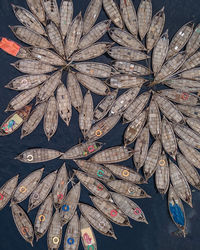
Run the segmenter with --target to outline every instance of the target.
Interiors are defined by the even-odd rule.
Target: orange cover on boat
[[[16,56],[18,53],[20,49],[20,44],[19,46],[16,42],[9,40],[8,39],[3,37],[1,41],[0,42],[0,48],[2,49],[9,54],[13,56]]]

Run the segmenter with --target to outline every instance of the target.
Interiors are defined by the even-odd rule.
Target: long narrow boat
[[[112,197],[114,201],[121,210],[128,216],[132,219],[139,222],[143,222],[147,224],[149,224],[148,223],[145,217],[144,213],[140,207],[134,202],[130,199],[120,194],[113,192],[111,192]]]
[[[187,42],[186,49],[186,53],[188,57],[192,55],[199,49],[200,45],[200,34],[199,30],[200,28],[200,24],[198,24],[195,28],[191,36],[190,37],[189,41]]]
[[[195,118],[186,118],[186,122],[189,127],[199,134],[200,134],[200,126],[199,119]]]
[[[74,146],[64,153],[60,158],[61,159],[76,159],[85,157],[90,155],[98,151],[102,148],[103,144],[104,143],[96,142],[87,142],[85,143],[81,143]]]
[[[186,221],[184,208],[182,203],[180,199],[177,195],[172,185],[170,183],[170,186],[168,196],[168,202],[169,212],[172,219],[175,224],[183,233],[183,234],[185,238],[186,232]]]
[[[146,193],[143,189],[136,185],[127,181],[119,180],[115,180],[113,181],[107,182],[107,186],[116,192],[131,198],[151,198],[151,196]]]
[[[28,119],[32,106],[33,105],[30,105],[26,106],[22,109],[17,111],[13,114],[8,117],[3,123],[0,127],[0,136],[3,136],[8,135],[12,133],[16,130]]]
[[[41,0],[26,0],[28,6],[32,13],[38,18],[41,23],[45,25],[45,12],[43,8]]]
[[[60,215],[58,210],[57,209],[53,216],[51,223],[49,227],[47,237],[47,241],[48,249],[58,249],[61,243],[62,235],[62,227]]]
[[[35,171],[28,175],[25,179],[20,182],[16,188],[12,198],[12,202],[17,203],[19,203],[25,200],[35,189],[38,185],[41,179],[44,169],[45,168],[41,168],[41,169]]]
[[[57,26],[58,27],[60,23],[60,18],[59,11],[57,3],[57,1],[55,0],[47,1],[49,0],[41,0],[43,7],[48,18],[49,19],[53,21]]]
[[[36,148],[34,149],[30,149],[25,151],[16,157],[14,158],[23,162],[28,163],[35,163],[48,161],[56,158],[60,157],[63,153],[60,152],[52,149],[40,148]]]
[[[80,221],[81,238],[81,239],[84,249],[85,250],[97,250],[97,244],[96,240],[95,235],[91,226],[90,225],[82,215],[81,214]]]
[[[182,66],[179,71],[182,72],[186,70],[189,70],[198,66],[200,66],[200,58],[199,60],[200,53],[198,50],[197,52],[187,59]]]
[[[75,173],[77,177],[80,181],[91,193],[100,198],[109,200],[110,198],[110,194],[107,188],[99,181],[92,177],[91,177],[83,172],[82,171],[74,170]]]
[[[114,180],[115,178],[110,170],[109,170],[105,167],[101,165],[96,163],[92,163],[88,161],[84,160],[74,160],[74,161],[78,166],[80,168],[89,175],[102,181],[106,181],[105,182],[110,180]]]
[[[13,194],[17,185],[18,180],[19,176],[20,175],[17,175],[15,176],[10,179],[4,184],[0,188],[0,210],[1,210],[7,205]]]
[[[84,217],[88,222],[90,224],[98,231],[102,234],[117,239],[114,233],[113,228],[110,222],[109,221],[104,215],[94,208],[88,205],[80,203],[79,206],[79,208],[81,212]]]
[[[142,176],[138,173],[132,169],[128,167],[123,165],[113,164],[105,164],[105,167],[109,169],[112,173],[120,179],[126,180],[136,184],[142,184],[146,183],[146,182]]]
[[[195,80],[199,81],[200,79],[200,67],[196,67],[198,68],[194,68],[181,72],[179,75],[180,77],[185,78],[191,80]]]
[[[55,183],[54,183],[52,192],[53,196],[54,205],[56,209],[60,208],[60,207],[63,203],[65,199],[67,191],[68,183],[68,175],[65,163],[64,163],[60,169],[59,169]]]
[[[62,225],[65,225],[73,216],[75,212],[79,201],[81,188],[80,187],[80,182],[78,182],[75,186],[74,185],[68,193],[65,200],[64,201],[62,206],[60,210],[60,214],[62,223]]]
[[[110,220],[115,223],[121,226],[127,226],[132,227],[128,218],[115,204],[110,202],[111,201],[107,201],[94,196],[90,196],[91,200],[96,208],[102,213]]]
[[[69,29],[72,21],[73,15],[73,1],[71,0],[62,0],[60,7],[60,30],[62,37],[63,41],[65,40],[66,34],[68,34]]]
[[[192,197],[191,190],[187,181],[182,172],[177,166],[177,165],[170,161],[170,178],[173,185],[175,191],[178,196],[189,205],[192,207]]]
[[[144,75],[148,75],[152,73],[150,69],[140,64],[138,64],[134,62],[118,61],[114,61],[112,65],[113,65],[115,69],[121,73],[129,74],[134,75],[142,76]]]
[[[36,242],[37,241],[44,236],[44,235],[47,231],[49,226],[52,219],[53,209],[53,201],[52,194],[50,194],[45,200],[40,207],[37,213],[35,220],[34,226],[34,230],[36,238]]]
[[[79,218],[77,212],[75,212],[74,216],[72,218],[69,222],[66,231],[64,241],[64,250],[78,250],[80,239],[80,223]]]
[[[187,105],[176,105],[177,109],[179,110],[185,115],[189,117],[196,118],[200,118],[200,106],[194,106],[194,107]]]
[[[152,135],[155,139],[159,138],[161,135],[161,117],[160,112],[158,106],[158,104],[152,99],[149,106],[148,119],[148,121],[149,129]]]
[[[32,193],[29,199],[28,210],[28,212],[38,206],[45,200],[49,193],[52,188],[53,185],[56,179],[57,174],[57,170],[49,174],[43,179]]]
[[[89,160],[92,162],[103,164],[112,163],[114,163],[127,160],[128,159],[134,154],[134,150],[130,148],[121,146],[116,146],[104,150],[96,154],[92,157]]]
[[[19,232],[23,238],[33,246],[34,232],[33,227],[29,218],[25,212],[21,207],[16,204],[11,204],[11,207],[13,218]]]

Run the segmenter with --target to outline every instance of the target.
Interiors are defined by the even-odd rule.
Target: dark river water
[[[196,190],[193,194],[193,209],[184,203],[187,220],[187,230],[188,234],[185,239],[177,237],[172,234],[177,229],[169,217],[166,197],[163,199],[157,192],[154,185],[154,178],[151,178],[148,185],[143,185],[143,188],[153,197],[150,199],[141,199],[136,201],[143,210],[149,223],[148,225],[131,221],[133,228],[123,227],[113,225],[118,241],[102,235],[95,231],[98,244],[98,249],[103,250],[126,250],[200,250],[200,194]],[[16,174],[20,174],[20,181],[33,171],[44,166],[45,168],[44,175],[60,167],[64,161],[56,160],[41,164],[25,164],[13,159],[15,156],[29,148],[37,147],[52,148],[64,152],[71,147],[79,142],[82,137],[78,125],[78,114],[73,108],[73,116],[69,127],[66,127],[63,121],[59,118],[58,130],[49,143],[44,135],[42,122],[32,134],[20,141],[20,129],[10,136],[0,138],[0,186]],[[199,0],[153,0],[153,14],[165,5],[166,21],[164,30],[168,29],[170,38],[184,24],[192,20],[197,24],[200,22],[200,9]],[[17,230],[12,217],[9,204],[0,213],[0,250],[10,250],[35,249],[40,250],[47,249],[46,234],[38,243],[34,242],[34,248],[24,241]],[[14,78],[22,74],[9,65],[17,59],[12,57],[0,50],[0,122],[3,122],[9,114],[3,113],[8,103],[17,93],[14,91],[4,88],[4,85]],[[8,26],[19,24],[12,11],[11,2],[15,4],[27,7],[25,0],[0,0],[0,36],[6,37],[17,41]],[[105,148],[122,144],[122,137],[125,126],[118,124],[114,129],[101,140],[106,143]],[[74,0],[74,17],[80,11],[84,12],[90,0]],[[90,203],[88,191],[82,187],[81,196],[81,202]],[[105,55],[95,60],[108,63],[112,60]],[[29,213],[30,218],[33,223],[37,210],[37,208]],[[102,20],[107,18],[104,11],[102,11],[98,21]],[[101,97],[93,95],[95,105],[100,101]],[[27,211],[28,199],[20,205]],[[72,161],[67,161],[66,165],[71,169],[74,165]],[[124,164],[130,166],[134,166],[131,159]],[[139,0],[133,1],[137,9]],[[103,40],[109,40],[106,34]],[[66,75],[62,80],[66,83]],[[60,248],[63,249],[63,240]],[[83,249],[80,243],[80,249]],[[65,233],[66,227],[63,228]],[[84,94],[86,89],[83,89]]]

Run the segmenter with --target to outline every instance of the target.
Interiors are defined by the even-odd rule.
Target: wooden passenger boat
[[[158,106],[158,104],[152,99],[149,106],[148,119],[148,123],[149,129],[152,135],[155,139],[159,138],[161,135],[161,119],[160,112]]]
[[[8,135],[12,133],[16,130],[28,119],[32,106],[33,105],[30,105],[26,106],[22,109],[17,111],[13,114],[8,117],[3,123],[0,127],[0,136],[3,136]]]
[[[197,118],[186,118],[186,122],[189,127],[199,134],[200,134],[200,126],[199,119]]]
[[[33,14],[37,17],[39,21],[45,25],[45,12],[43,8],[41,0],[26,0],[26,2],[29,8]]]
[[[28,175],[25,179],[20,182],[16,188],[12,198],[12,202],[17,203],[19,203],[25,200],[35,189],[38,185],[41,179],[44,169],[45,168],[41,168],[41,169],[35,171]]]
[[[200,30],[200,25],[198,24],[195,28],[191,36],[190,37],[189,41],[187,42],[186,49],[186,53],[188,57],[192,55],[199,49],[200,45],[200,35],[199,28]]]
[[[200,118],[200,106],[196,106],[192,107],[194,106],[184,105],[176,105],[176,106],[178,109],[179,110],[185,115],[189,117],[196,118]]]
[[[196,67],[198,68],[194,68],[181,72],[179,75],[180,77],[192,80],[196,80],[199,81],[200,79],[200,67]]]
[[[198,66],[200,66],[200,53],[198,50],[197,52],[187,59],[182,66],[179,71],[182,72],[186,70],[189,70],[194,68]]]
[[[10,179],[4,184],[0,188],[0,210],[1,210],[7,205],[13,194],[17,185],[19,175],[17,175],[15,176]]]
[[[36,242],[37,241],[44,236],[44,235],[47,231],[52,219],[53,209],[53,198],[51,193],[45,200],[40,207],[37,213],[34,224],[34,230],[36,238]]]
[[[71,0],[63,0],[61,1],[60,10],[60,30],[62,37],[63,41],[65,40],[66,34],[68,34],[70,26],[72,21],[73,15],[73,1]]]
[[[60,23],[60,18],[59,11],[57,3],[57,1],[55,0],[47,1],[43,0],[41,1],[46,14],[48,18],[49,19],[53,21],[57,26],[58,27]]]
[[[146,75],[148,75],[152,73],[150,69],[140,64],[138,64],[134,62],[119,61],[115,61],[112,65],[113,65],[115,69],[121,73],[135,75],[141,76]]]

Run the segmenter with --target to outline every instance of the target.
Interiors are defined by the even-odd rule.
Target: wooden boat
[[[184,141],[191,146],[196,148],[199,149],[200,147],[200,135],[195,132],[191,129],[186,126],[177,124],[175,125],[173,125],[174,132],[178,135],[178,137],[182,139]]]
[[[182,66],[179,71],[182,72],[186,70],[187,70],[197,67],[195,66],[200,66],[200,61],[199,56],[200,58],[200,53],[199,51],[197,52],[187,59]]]
[[[97,250],[97,244],[96,240],[95,235],[91,226],[90,225],[82,215],[81,214],[80,221],[81,238],[81,239],[84,249],[85,250],[87,250],[91,248],[91,249],[96,250]]]
[[[97,123],[91,127],[91,128],[87,133],[85,137],[85,139],[90,141],[94,141],[104,136],[117,124],[121,117],[121,115],[119,114],[117,115],[115,115],[107,117],[101,120]]]
[[[121,162],[119,161],[124,161],[130,158],[134,153],[133,149],[126,147],[120,146],[116,146],[114,147],[108,148],[96,154],[92,157],[89,160],[92,162],[103,164],[112,163]]]
[[[68,34],[70,26],[72,21],[73,15],[73,1],[71,0],[62,0],[60,7],[60,30],[62,37],[63,41],[65,40],[66,34]]]
[[[76,73],[77,80],[85,87],[91,91],[92,92],[98,95],[105,95],[109,94],[110,90],[108,86],[101,80],[97,78],[92,77],[81,73]]]
[[[165,22],[165,18],[164,7],[156,13],[153,17],[151,23],[151,24],[147,33],[146,42],[146,46],[148,54],[149,53],[158,41],[160,37],[164,27]]]
[[[57,129],[58,123],[58,115],[57,102],[54,96],[55,95],[52,95],[47,102],[46,108],[44,116],[44,120],[43,125],[45,134],[48,140],[48,142],[55,133]]]
[[[1,210],[7,205],[13,194],[17,185],[18,180],[19,176],[20,175],[17,175],[15,176],[10,179],[4,184],[0,188],[0,210]]]
[[[46,14],[48,18],[49,19],[54,22],[57,26],[58,28],[60,24],[60,18],[59,11],[58,7],[57,2],[56,0],[46,1],[47,0],[42,0],[42,4]]]
[[[177,139],[178,145],[180,150],[187,160],[189,162],[197,168],[200,168],[200,152],[189,145],[188,145],[183,141],[179,139]]]
[[[186,122],[189,127],[199,134],[200,134],[200,126],[199,119],[195,118],[186,118]]]
[[[112,173],[120,179],[121,179],[132,182],[136,184],[142,184],[146,183],[146,182],[142,176],[138,173],[132,169],[128,167],[123,165],[113,164],[105,164],[105,167],[109,169]]]
[[[44,74],[39,74],[41,75],[25,75],[17,77],[12,80],[6,85],[4,86],[7,88],[19,91],[20,90],[24,90],[33,88],[39,85],[43,82],[49,78],[49,76]]]
[[[195,28],[186,46],[186,53],[188,57],[191,55],[192,55],[199,49],[200,45],[200,36],[199,31],[200,27],[199,23]]]
[[[158,160],[157,165],[156,171],[155,174],[155,181],[156,187],[158,191],[161,195],[165,195],[169,187],[170,178],[169,177],[169,170],[168,161],[166,155],[163,151]]]
[[[33,227],[29,218],[25,212],[19,205],[11,203],[11,207],[12,213],[13,218],[19,232],[23,238],[33,246],[34,232]]]
[[[111,196],[107,188],[99,181],[92,177],[91,177],[83,172],[82,171],[74,170],[74,172],[82,184],[83,185],[93,194],[96,196],[98,196],[100,198],[109,200]]]
[[[83,97],[81,89],[76,77],[76,74],[74,72],[70,71],[68,72],[67,81],[67,89],[69,93],[71,101],[72,104],[77,111],[80,112],[82,105],[83,101]]]
[[[153,50],[152,59],[152,66],[154,74],[155,75],[159,72],[166,58],[168,50],[169,43],[168,34],[168,29],[160,38],[156,44]]]
[[[112,45],[112,43],[106,42],[97,42],[86,48],[82,50],[80,50],[73,54],[68,60],[75,61],[85,61],[98,57],[102,55],[109,50]]]
[[[111,108],[113,104],[116,99],[118,91],[119,90],[115,90],[111,92],[100,101],[95,108],[93,114],[93,118],[94,122],[95,122],[99,121],[105,117]]]
[[[26,0],[26,2],[29,8],[33,14],[37,17],[39,21],[45,25],[45,12],[43,8],[41,0]]]
[[[33,100],[39,91],[40,87],[38,86],[37,86],[33,88],[28,90],[23,90],[25,91],[21,92],[16,96],[12,98],[7,107],[5,111],[5,112],[10,111],[14,111],[22,109]],[[31,106],[28,106],[28,110],[29,108]],[[29,111],[30,113],[30,110]]]
[[[64,163],[60,169],[59,169],[56,180],[54,184],[52,192],[53,196],[54,205],[56,209],[59,209],[63,203],[66,196],[68,184],[68,175],[65,163]]]
[[[177,195],[172,185],[170,184],[168,196],[168,206],[170,215],[172,219],[175,224],[183,233],[183,234],[185,238],[186,232],[186,220],[185,215],[184,208],[180,199]]]
[[[134,202],[130,199],[124,196],[114,192],[111,192],[112,197],[117,206],[128,216],[132,219],[139,222],[143,222],[147,224],[149,224],[148,223],[145,217],[144,213],[140,207]]]
[[[141,132],[145,124],[147,117],[147,112],[145,111],[143,111],[139,116],[132,121],[126,129],[124,133],[124,145],[126,146],[134,142]]]
[[[117,4],[114,0],[103,0],[103,6],[105,11],[108,16],[112,21],[115,25],[121,29],[123,29],[124,25],[123,26],[123,21],[121,16],[119,8]]]
[[[92,27],[95,23],[100,13],[102,6],[102,0],[91,0],[85,12],[83,19],[83,33],[84,35],[88,33],[91,29]]]
[[[192,92],[199,92],[200,90],[199,81],[192,80],[176,77],[178,78],[171,79],[163,82],[163,84],[164,84],[171,88],[181,90],[179,91]]]
[[[149,129],[152,135],[155,139],[159,138],[161,135],[161,118],[159,109],[157,104],[152,98],[149,106],[148,119],[148,123]]]
[[[80,203],[79,206],[81,213],[90,225],[93,227],[102,234],[117,239],[115,235],[111,224],[107,218],[104,215],[94,208],[88,205]]]
[[[126,26],[130,33],[132,33],[133,36],[137,37],[138,33],[138,27],[137,16],[135,8],[132,1],[130,0],[120,0],[120,10],[122,18]]]
[[[78,48],[82,50],[90,46],[96,42],[102,37],[103,37],[105,33],[106,33],[110,26],[111,22],[110,20],[105,20],[97,24],[85,35],[81,38],[79,43]],[[98,1],[102,1],[100,0],[95,0]],[[91,22],[91,19],[90,20]]]
[[[11,134],[16,130],[28,119],[32,106],[33,105],[29,105],[27,106],[26,106],[22,109],[17,111],[13,114],[8,117],[3,123],[0,127],[0,136],[3,136]]]
[[[122,180],[115,180],[113,181],[107,182],[107,186],[111,189],[118,193],[126,196],[132,198],[151,198],[143,189],[136,185],[130,182],[129,182]]]
[[[56,94],[57,105],[58,111],[60,116],[66,124],[68,126],[69,126],[72,114],[71,100],[70,95],[67,89],[63,83],[59,85],[57,89],[57,96]]]
[[[162,122],[162,130],[161,139],[164,150],[174,159],[176,159],[177,149],[177,144],[175,135],[173,129],[171,125],[167,120],[165,117],[163,117]]]
[[[142,52],[138,50],[133,50],[135,49],[119,46],[115,46],[110,48],[107,53],[113,58],[116,60],[129,61],[138,61],[145,60],[149,58],[149,56]]]
[[[53,201],[52,194],[50,194],[45,200],[41,206],[40,207],[37,213],[35,220],[34,226],[34,230],[36,238],[36,242],[37,241],[44,236],[47,231],[49,226],[52,219],[53,209]]]
[[[134,100],[138,94],[141,88],[141,87],[137,86],[139,87],[131,88],[129,89],[118,97],[113,104],[109,112],[109,116],[114,115],[120,114],[124,112]]]
[[[81,73],[84,74],[95,77],[102,78],[106,78],[110,77],[116,73],[115,69],[112,67],[108,65],[103,63],[93,62],[79,62],[81,63],[76,63],[71,66]]]
[[[151,70],[148,68],[142,65],[136,63],[121,61],[116,61],[111,65],[113,65],[115,69],[121,73],[127,74],[140,75],[138,76],[147,75],[151,74]]]
[[[194,68],[181,72],[179,75],[180,77],[192,80],[196,80],[199,81],[200,79],[200,67],[196,67],[198,68]]]
[[[124,74],[117,74],[109,78],[106,82],[110,87],[119,89],[126,88],[131,88],[139,86],[142,86],[147,80],[144,78],[140,77],[136,75]]]
[[[32,13],[28,11],[25,8],[12,4],[11,5],[15,15],[20,22],[25,26],[30,29],[42,35],[46,35],[46,33],[42,25],[38,20]]]
[[[64,58],[65,58],[65,54],[64,45],[63,43],[61,34],[55,23],[51,22],[53,21],[48,21],[46,27],[46,29],[49,41],[50,41],[54,48],[57,52],[58,54]]]
[[[77,48],[82,34],[83,28],[83,24],[82,20],[81,11],[74,19],[70,26],[69,31],[66,38],[65,45],[65,50],[66,58],[70,60],[71,59],[69,59],[72,54]]]
[[[82,158],[90,155],[98,151],[102,148],[103,144],[104,143],[96,142],[88,142],[84,143],[81,143],[74,146],[63,154],[60,158],[61,159],[73,159]]]
[[[64,250],[78,250],[80,238],[80,223],[79,218],[77,212],[75,212],[74,216],[72,218],[69,222],[66,231],[64,241]]]
[[[68,193],[60,210],[60,214],[61,218],[62,226],[66,224],[73,216],[75,212],[79,201],[80,195],[80,191],[81,191],[80,187],[80,183],[79,181],[76,185],[72,186],[71,190]]]
[[[34,190],[38,185],[41,179],[44,169],[45,168],[41,168],[41,169],[35,171],[30,174],[23,180],[19,183],[15,190],[12,198],[12,202],[17,203],[19,203],[25,200]]]
[[[150,97],[150,92],[145,92],[137,97],[130,105],[125,111],[123,114],[123,123],[128,123],[132,121],[138,117],[144,109],[148,102]]]
[[[194,26],[194,23],[192,22],[188,22],[179,29],[172,39],[169,46],[169,50],[168,53],[167,58],[169,58],[175,55],[176,54],[185,46],[192,34]]]
[[[166,117],[171,121],[175,123],[182,123],[184,122],[184,118],[182,114],[173,103],[166,98],[160,95],[156,94],[153,95],[153,100],[158,104],[159,108],[164,115]]]
[[[42,180],[39,184],[31,194],[30,199],[29,197],[28,212],[40,205],[46,198],[48,195],[56,179],[57,174],[57,170],[49,174],[43,179]]]
[[[36,107],[31,113],[28,119],[23,124],[21,131],[21,139],[33,132],[36,128],[42,119],[44,115],[46,108],[46,103],[42,103],[36,106]]]
[[[150,84],[153,85],[154,85],[159,83],[164,80],[165,80],[173,75],[183,64],[185,60],[185,53],[184,51],[177,54],[173,57],[172,57],[162,66],[160,71],[157,74],[154,79],[154,82]]]
[[[139,33],[141,40],[143,40],[149,29],[151,24],[152,12],[152,4],[151,0],[141,0],[141,1],[138,8],[137,15],[138,23],[138,27]]]
[[[26,27],[22,26],[9,26],[12,31],[17,38],[27,44],[38,47],[46,49],[49,48],[53,47],[52,46],[48,41],[48,40],[39,34]]]
[[[144,46],[138,39],[128,32],[124,30],[117,28],[110,28],[108,32],[110,37],[117,43],[122,46],[134,49],[135,50],[146,50]]]
[[[115,204],[105,200],[98,198],[94,196],[90,196],[91,200],[96,208],[110,220],[115,223],[121,226],[128,226],[132,228],[132,227],[128,218]]]
[[[148,125],[142,129],[142,130],[136,141],[135,146],[134,148],[135,152],[133,156],[133,158],[134,164],[138,172],[139,170],[144,164],[147,157],[148,152],[149,144],[150,135]]]
[[[177,156],[178,165],[185,177],[188,182],[194,187],[199,190],[200,190],[200,176],[198,172],[193,165],[189,162],[188,161],[183,155],[179,153]]]
[[[187,105],[176,105],[176,106],[178,109],[180,111],[185,115],[189,117],[196,118],[200,118],[200,106],[194,106],[194,107]]]
[[[81,110],[79,114],[79,127],[84,137],[85,138],[88,132],[89,132],[92,125],[93,115],[93,101],[92,96],[90,92],[91,91],[87,91],[87,92],[84,97],[83,102],[83,104]]]
[[[192,197],[191,190],[187,181],[182,172],[177,166],[177,165],[170,161],[170,178],[175,191],[178,196],[189,205],[192,207]]]
[[[56,70],[56,68],[54,66],[40,62],[40,61],[32,59],[22,59],[15,62],[10,64],[15,67],[18,70],[23,73],[30,74],[43,74],[51,72]]]
[[[32,148],[34,149],[29,149],[25,151],[16,157],[14,158],[23,162],[28,163],[34,163],[43,162],[54,159],[60,157],[63,153],[60,152],[56,150],[43,148]]]
[[[62,228],[60,215],[59,210],[56,210],[54,214],[50,225],[48,231],[47,237],[47,241],[48,249],[58,249],[61,243],[62,235]]]
[[[110,170],[109,170],[105,167],[101,165],[96,163],[92,163],[86,160],[74,160],[78,167],[89,175],[102,181],[106,181],[105,182],[110,180],[114,180],[115,178]]]
[[[148,152],[143,169],[144,175],[146,180],[148,180],[154,173],[156,171],[157,165],[158,160],[161,154],[161,151],[162,147],[161,143],[159,139],[156,139],[156,140],[151,146]]]
[[[36,102],[37,104],[48,100],[60,83],[62,74],[62,69],[57,71],[49,77],[50,78],[46,80],[41,87],[39,92],[36,98]]]

